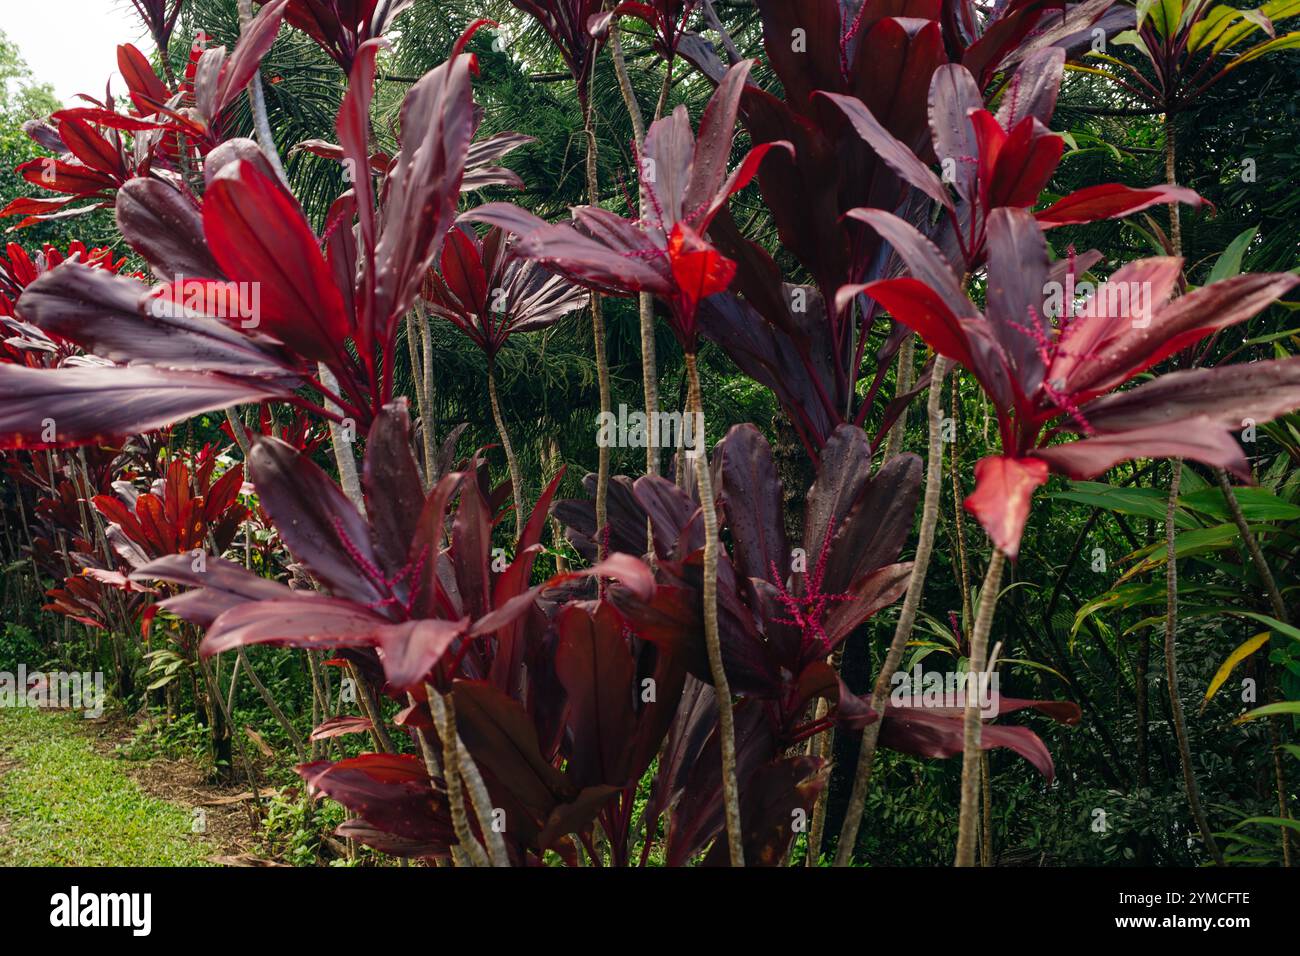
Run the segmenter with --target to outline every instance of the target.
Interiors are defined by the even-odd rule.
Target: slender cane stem
[[[1176,138],[1174,114],[1166,113],[1164,120],[1165,144],[1165,169],[1167,185],[1176,185]],[[1170,216],[1170,229],[1169,236],[1173,255],[1182,256],[1182,243],[1181,220],[1179,204],[1175,201],[1169,204]]]
[[[642,355],[643,386],[646,420],[651,423],[655,422],[658,405],[657,372],[654,331],[653,298],[649,293],[641,293],[638,297],[639,326]],[[639,156],[644,145],[646,130],[643,114],[632,87],[621,45],[620,28],[615,24],[611,27],[609,44],[617,78],[632,124],[634,139]],[[658,445],[652,440],[646,443],[646,475],[658,475],[660,471]],[[639,214],[645,215],[645,201],[642,195],[639,204]]]
[[[999,549],[994,548],[980,593],[980,601],[971,637],[967,671],[971,678],[966,685],[967,699],[964,715],[964,738],[961,797],[955,866],[973,866],[979,827],[982,717],[972,681],[981,679],[985,666],[988,639],[998,598],[1006,555]]]
[[[522,538],[525,520],[523,476],[499,402],[494,365],[489,363],[487,375],[491,409],[507,461],[512,487],[512,494],[515,511],[516,541]]]
[[[915,344],[915,335],[909,334],[904,340],[899,350],[897,358],[897,373],[895,398],[902,396],[912,387],[912,379]],[[901,453],[906,430],[906,414],[900,416],[891,428],[887,437],[883,460],[887,461]]]
[[[607,420],[612,408],[611,389],[602,303],[601,295],[592,291],[590,303],[601,415],[601,420]],[[598,553],[602,559],[607,552],[608,490],[610,467],[610,450],[604,442],[598,449],[598,467],[595,509],[596,526],[595,530]],[[585,130],[587,138],[586,169],[588,200],[593,205],[599,204],[598,149],[596,135],[596,112],[593,104],[589,101],[586,105]]]
[[[339,424],[331,420],[329,426],[331,444],[340,478],[340,484],[344,492],[363,515],[365,513],[364,500],[361,489],[356,462],[349,438]],[[322,385],[332,391],[336,391],[338,387],[337,379],[325,363],[321,362],[318,366],[318,372]],[[337,412],[338,408],[327,397],[322,400],[327,411]]]
[[[916,619],[932,552],[942,490],[943,467],[942,454],[942,381],[948,367],[948,360],[939,355],[935,360],[927,403],[929,429],[927,470],[923,509],[918,542],[904,603],[889,647],[873,688],[871,707],[883,716],[892,678],[900,663]],[[847,866],[851,861],[869,788],[881,721],[877,720],[864,729],[852,788],[836,851],[835,866]]]
[[[490,861],[483,847],[474,836],[469,824],[462,785],[456,729],[446,701],[432,686],[427,688],[430,709],[442,744],[443,756],[442,766],[453,825],[459,846],[467,855],[472,865],[478,867],[490,866]]]
[[[744,861],[736,760],[734,717],[730,689],[723,662],[719,633],[717,605],[718,524],[704,432],[701,426],[696,437],[698,445],[695,467],[705,534],[703,560],[703,608],[706,643],[711,674],[718,706],[726,828],[730,860],[732,867],[743,867]],[[703,423],[703,407],[696,355],[687,351],[685,359],[689,383],[689,411],[696,424]]]

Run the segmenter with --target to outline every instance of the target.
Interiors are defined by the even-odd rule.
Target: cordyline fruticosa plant
[[[1013,0],[990,11],[948,0],[757,2],[765,48],[781,94],[760,89],[728,37],[729,69],[685,26],[695,3],[514,2],[545,29],[572,73],[589,137],[589,203],[558,224],[498,202],[456,216],[460,195],[482,185],[522,184],[494,161],[527,138],[507,133],[472,144],[484,116],[471,97],[470,31],[405,96],[395,152],[374,143],[371,111],[382,34],[408,2],[270,0],[232,51],[195,49],[188,82],[160,79],[137,50],[119,51],[131,101],[61,111],[31,134],[53,152],[54,190],[90,206],[113,203],[122,235],[153,271],[152,286],[95,250],[0,259],[0,308],[6,325],[0,430],[6,469],[37,490],[32,566],[55,582],[51,605],[92,627],[123,628],[159,609],[202,629],[201,658],[269,643],[328,653],[362,682],[361,716],[322,716],[313,738],[370,732],[378,752],[298,766],[309,787],[352,812],[339,833],[391,854],[480,865],[647,861],[781,864],[827,783],[826,753],[800,749],[836,728],[906,754],[965,758],[959,846],[970,838],[972,753],[1005,746],[1052,778],[1052,757],[1033,731],[916,698],[858,698],[839,679],[835,653],[908,591],[893,643],[906,642],[925,575],[902,556],[919,498],[920,459],[896,453],[872,470],[879,437],[923,385],[902,360],[895,402],[881,417],[870,412],[896,352],[913,332],[976,378],[997,412],[1001,453],[980,461],[968,505],[995,543],[966,669],[982,671],[1004,555],[1016,556],[1033,492],[1051,472],[1092,476],[1127,458],[1178,455],[1246,473],[1231,428],[1300,406],[1300,360],[1174,373],[1117,391],[1177,351],[1264,308],[1298,281],[1290,275],[1243,276],[1172,298],[1182,263],[1169,257],[1121,266],[1109,284],[1147,290],[1133,309],[1105,294],[1051,296],[1090,277],[1101,256],[1051,255],[1043,230],[1200,198],[1176,187],[1091,186],[1033,212],[1062,155],[1062,139],[1048,130],[1065,61],[1095,36],[1144,22],[1108,1]],[[509,334],[540,327],[602,295],[652,295],[686,355],[689,413],[704,413],[696,357],[703,335],[776,394],[818,472],[796,516],[785,514],[775,455],[754,426],[734,426],[708,456],[702,432],[672,482],[653,474],[609,483],[605,450],[592,501],[554,501],[558,475],[529,512],[513,453],[510,484],[493,487],[482,458],[421,472],[395,370],[398,325],[423,308],[455,324],[487,354],[493,410],[507,442],[491,370]],[[345,165],[351,186],[314,232],[272,154],[226,134],[231,106],[254,77],[283,20],[311,35],[349,76],[332,143],[310,139],[300,148]],[[597,58],[617,17],[643,19],[659,56],[694,61],[717,87],[695,130],[685,106],[654,122],[635,143],[640,191],[633,220],[598,206],[591,85]],[[192,458],[160,454],[165,438],[149,433],[195,413],[261,404],[252,440],[231,416],[229,436],[245,446],[256,515],[294,560],[297,589],[222,558],[239,522],[252,537],[238,467],[216,478],[211,448]],[[336,483],[312,459],[321,420],[355,423],[365,439],[362,481]],[[727,201],[756,177],[792,271],[740,231]],[[546,579],[536,561],[552,513],[592,567]],[[922,538],[933,534],[941,456],[933,422]],[[1000,713],[1027,708],[1074,723],[1073,704],[1001,698]],[[176,5],[141,4],[164,57]],[[127,434],[148,453],[141,469],[102,440]],[[59,199],[10,204],[26,218],[54,212]],[[754,147],[728,172],[738,122]],[[495,546],[514,495],[513,548]],[[266,571],[284,562],[264,542],[257,563]]]
[[[22,318],[123,366],[46,371],[0,368],[0,386],[16,397],[0,413],[0,428],[9,447],[84,444],[106,436],[146,431],[195,414],[241,403],[281,398],[338,421],[348,417],[365,428],[392,396],[396,333],[454,216],[469,144],[480,117],[471,100],[470,79],[476,60],[459,52],[467,34],[451,58],[412,87],[402,108],[402,147],[390,162],[377,192],[369,175],[357,174],[353,188],[334,204],[323,242],[313,233],[301,208],[251,140],[228,140],[205,157],[203,200],[162,179],[132,178],[117,193],[118,222],[124,237],[165,282],[156,289],[69,261],[31,284],[18,310]],[[356,171],[370,170],[369,115],[378,39],[363,45],[339,113],[338,133],[345,156]],[[298,390],[306,387],[340,410],[332,413]],[[316,364],[332,373],[338,392],[323,385]],[[55,436],[42,439],[43,421],[55,422]]]
[[[494,227],[481,239],[464,228],[451,229],[443,249],[438,270],[429,270],[421,294],[431,313],[452,323],[482,350],[487,360],[487,375],[490,404],[508,462],[515,509],[516,535],[523,534],[525,482],[499,402],[496,375],[496,357],[512,335],[547,328],[569,313],[589,305],[589,294],[582,288],[548,272],[536,263],[513,254],[506,233]]]
[[[928,155],[893,137],[865,104],[849,97],[827,94],[865,140],[899,176],[943,210],[934,244],[912,224],[884,209],[849,210],[848,218],[867,224],[891,245],[912,276],[844,287],[837,294],[837,306],[844,310],[864,291],[899,321],[922,334],[937,352],[973,370],[997,411],[1004,457],[984,459],[976,467],[977,488],[966,504],[990,534],[997,550],[983,594],[995,594],[1003,554],[1015,560],[1033,489],[1045,482],[1049,468],[1089,478],[1128,458],[1172,455],[1242,468],[1245,459],[1223,423],[1240,424],[1235,405],[1213,402],[1223,413],[1215,422],[1197,419],[1200,429],[1172,435],[1161,422],[1194,416],[1163,408],[1137,426],[1113,417],[1095,429],[1083,405],[1219,328],[1250,317],[1291,286],[1287,276],[1241,277],[1240,288],[1220,288],[1218,296],[1167,302],[1181,269],[1181,260],[1155,260],[1127,265],[1089,302],[1072,301],[1083,275],[1101,256],[1069,257],[1050,267],[1043,229],[1129,215],[1158,203],[1201,202],[1193,191],[1170,185],[1136,189],[1114,184],[1086,187],[1031,215],[1027,214],[1058,164],[1064,141],[1045,127],[1055,107],[1065,59],[1064,50],[1046,49],[1029,56],[1003,89],[997,115],[983,108],[978,81],[964,65],[949,64],[934,71],[930,92],[931,146],[945,176],[936,175],[927,164]],[[985,322],[966,322],[981,313],[964,295],[965,279],[987,265]],[[1048,426],[1064,415],[1063,429],[1084,432],[1085,442],[1040,450],[1057,432]],[[981,617],[972,634],[972,660],[981,662],[990,618]],[[946,329],[951,337],[940,344],[935,329]],[[907,288],[934,299],[907,298]],[[1287,395],[1271,414],[1286,410]],[[993,601],[985,601],[981,610],[990,615]]]
[[[1002,455],[983,458],[976,466],[976,490],[964,503],[992,538],[994,548],[971,641],[972,666],[982,668],[1004,557],[1016,558],[1033,493],[1053,470],[1077,479],[1095,477],[1119,462],[1139,457],[1191,458],[1250,478],[1250,469],[1232,431],[1246,420],[1267,421],[1300,405],[1300,359],[1168,373],[1129,391],[1117,392],[1119,386],[1214,332],[1250,318],[1300,281],[1291,274],[1244,275],[1171,299],[1182,270],[1182,260],[1170,257],[1128,263],[1078,303],[1072,299],[1082,271],[1074,255],[1051,263],[1042,229],[1029,212],[1005,207],[993,211],[987,227],[989,251],[986,303],[982,312],[965,296],[955,272],[936,247],[900,220],[887,225],[913,275],[845,289],[843,295],[865,292],[942,354],[971,371],[997,412]],[[971,706],[963,781],[963,819],[957,861],[969,864],[973,858],[977,774],[971,756],[979,741],[978,710]],[[1081,435],[1080,440],[1056,442],[1067,435]]]
[[[950,757],[962,751],[961,711],[925,706],[910,696],[878,713],[844,686],[828,658],[858,628],[899,597],[907,586],[912,564],[895,562],[910,531],[919,491],[920,461],[915,455],[897,455],[871,476],[871,446],[864,431],[842,424],[824,448],[826,467],[807,493],[801,547],[791,551],[786,538],[782,487],[770,447],[753,425],[733,426],[713,455],[721,527],[731,546],[718,555],[719,640],[736,706],[737,762],[747,863],[770,865],[784,860],[792,834],[783,824],[796,809],[808,815],[827,778],[828,761],[818,756],[789,756],[794,747],[837,725],[853,731],[880,720],[879,741],[890,750],[929,757]],[[610,600],[644,638],[685,663],[691,677],[652,790],[650,820],[669,807],[676,808],[666,834],[666,862],[680,866],[708,845],[723,825],[716,702],[701,623],[704,534],[697,488],[685,490],[659,476],[614,479],[610,515],[610,550],[639,555],[644,549],[646,523],[652,530],[657,588],[651,601],[627,590],[612,592]],[[982,747],[1008,747],[1026,758],[1050,780],[1054,769],[1046,747],[1028,727],[989,725]],[[594,512],[590,499],[557,502],[555,511],[582,554],[594,556]],[[1030,706],[1071,724],[1079,718],[1074,704],[1003,698],[1000,714]],[[820,698],[829,704],[826,713],[810,714],[810,703]],[[721,860],[725,833],[705,860]]]
[[[412,5],[415,0],[289,0],[284,13],[286,22],[306,33],[327,53],[335,60],[345,73],[350,73],[361,47],[366,41],[382,37],[397,16]],[[264,5],[266,0],[258,0],[259,5]]]
[[[675,708],[670,695],[648,709],[647,738],[629,778],[609,779],[613,770],[571,759],[566,773],[552,766],[561,738],[576,746],[626,747],[624,738],[601,740],[601,714],[566,736],[555,686],[631,705],[631,688],[594,681],[579,659],[570,668],[566,653],[548,656],[546,616],[537,603],[550,589],[586,576],[612,577],[646,601],[655,588],[648,567],[625,555],[530,587],[530,579],[556,478],[543,493],[504,571],[493,572],[492,528],[497,514],[483,468],[473,459],[467,471],[444,476],[426,496],[412,452],[405,406],[386,407],[368,434],[363,481],[365,516],[312,461],[276,438],[259,438],[249,459],[250,476],[285,545],[327,593],[296,591],[217,558],[197,572],[186,558],[164,558],[139,569],[132,578],[198,586],[160,606],[207,629],[201,650],[205,657],[243,645],[269,643],[335,651],[397,700],[410,703],[398,721],[418,736],[437,737],[444,754],[458,749],[436,717],[445,693],[453,701],[459,735],[485,777],[493,808],[504,809],[504,839],[511,863],[550,848],[572,853],[568,833],[588,836],[591,818],[617,789],[631,789],[652,758]],[[453,758],[439,765],[388,752],[299,768],[311,785],[358,812],[365,826],[346,831],[381,850],[417,856],[448,856],[452,842],[468,845],[492,829],[479,827],[479,837],[456,832],[452,818],[463,814]],[[596,625],[581,620],[584,604],[562,610],[559,631],[574,642]],[[622,628],[601,623],[602,642],[616,640],[626,656]],[[589,614],[598,622],[611,612],[593,605]],[[585,646],[573,654],[598,652]]]
[[[1233,433],[1246,418],[1265,422],[1300,404],[1300,361],[1290,359],[1171,373],[1124,392],[1117,388],[1179,351],[1224,328],[1251,318],[1300,282],[1290,273],[1241,275],[1171,299],[1183,263],[1167,256],[1125,264],[1100,285],[1085,284],[1083,264],[1099,262],[1097,254],[1051,261],[1042,230],[1029,213],[1003,207],[989,218],[988,288],[983,311],[966,298],[951,267],[936,248],[908,227],[892,222],[913,275],[845,290],[845,295],[864,291],[930,344],[973,374],[995,407],[1003,455],[985,458],[976,467],[977,487],[966,503],[1000,551],[1015,560],[1033,492],[1053,470],[1080,479],[1098,475],[1118,462],[1139,457],[1181,456],[1248,475],[1250,471]],[[1079,301],[1061,301],[1061,289],[1089,290]],[[1080,441],[1057,442],[1064,435],[1079,435]]]
[[[1111,12],[1108,0],[1077,4],[1013,2],[983,17],[972,3],[913,0],[845,4],[835,0],[758,0],[767,59],[781,83],[781,97],[749,84],[742,100],[740,116],[754,143],[789,142],[794,149],[774,154],[758,175],[762,196],[774,220],[783,250],[797,260],[808,280],[790,281],[767,251],[743,237],[725,211],[716,219],[709,236],[738,266],[732,291],[709,300],[701,310],[701,328],[749,375],[772,390],[812,459],[840,421],[865,426],[890,364],[906,336],[902,329],[880,333],[875,304],[866,299],[837,304],[836,292],[845,285],[886,277],[898,270],[882,237],[846,214],[856,208],[884,209],[920,226],[929,220],[928,196],[911,192],[886,155],[864,140],[828,96],[860,102],[890,136],[929,160],[927,116],[934,113],[927,94],[937,70],[952,60],[967,63],[978,78],[972,104],[982,106],[983,93],[999,70],[1008,71],[1041,49],[1058,48],[1072,53],[1086,43],[1092,29],[1115,30],[1133,18]],[[722,66],[693,46],[685,53],[716,80],[722,76]],[[906,405],[898,402],[884,413],[881,434]],[[872,335],[878,343],[873,362],[864,362]],[[915,386],[904,376],[900,395],[914,396]],[[857,382],[864,375],[869,382],[863,394]]]
[[[639,20],[651,29],[653,37],[652,43],[654,51],[671,64],[677,55],[678,49],[687,34],[687,23],[699,4],[699,0],[657,0],[648,3],[625,0],[616,4],[609,10],[591,16],[587,22],[588,31],[598,39],[603,39],[620,17],[629,17]]]
[[[33,159],[17,167],[26,181],[67,198],[18,197],[0,211],[0,216],[24,215],[16,228],[53,218],[61,219],[110,205],[128,183],[136,179],[157,180],[188,189],[194,157],[206,154],[224,139],[225,114],[254,77],[281,24],[286,0],[275,0],[261,11],[229,55],[224,47],[206,48],[200,40],[195,40],[184,84],[160,79],[141,52],[129,44],[118,47],[118,68],[126,80],[132,108],[120,113],[109,88],[102,102],[83,95],[90,104],[56,111],[47,122],[31,121],[24,126],[30,137],[57,156]]]
[[[834,94],[825,95],[843,111],[857,133],[901,178],[936,203],[943,213],[935,242],[947,251],[957,271],[967,275],[986,262],[989,217],[998,208],[1028,209],[1036,204],[1058,166],[1066,140],[1048,128],[1056,103],[1066,59],[1065,50],[1049,48],[1029,56],[1001,92],[997,114],[985,109],[977,81],[963,65],[945,65],[934,72],[929,95],[930,144],[945,176],[936,175],[921,157],[889,133],[860,99]],[[1128,216],[1156,205],[1174,202],[1200,204],[1201,198],[1190,189],[1168,185],[1134,188],[1113,183],[1086,187],[1065,196],[1033,215],[1044,229]],[[869,224],[892,243],[895,237],[882,223],[894,223],[888,210],[858,209],[848,211],[848,218]]]
[[[488,222],[518,233],[515,251],[597,292],[619,295],[650,293],[667,306],[669,325],[684,352],[689,388],[687,413],[696,417],[696,441],[703,442],[703,405],[696,359],[699,342],[699,307],[704,298],[726,290],[735,274],[735,266],[702,236],[730,198],[752,180],[765,156],[775,147],[789,144],[766,144],[752,149],[729,175],[727,171],[738,107],[751,64],[747,60],[729,69],[703,113],[698,138],[692,134],[689,113],[683,105],[648,129],[640,159],[640,183],[647,215],[634,223],[594,205],[574,208],[574,224],[549,224],[518,207],[492,202],[466,214],[470,219]],[[695,457],[696,479],[700,486],[704,529],[703,616],[709,665],[717,693],[730,854],[733,865],[742,865],[741,813],[736,776],[736,756],[730,697],[718,633],[716,584],[717,522],[706,455]],[[604,547],[604,504],[598,484],[597,525],[598,546]]]

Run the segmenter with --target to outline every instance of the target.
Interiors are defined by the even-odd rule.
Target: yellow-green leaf
[[[1266,54],[1288,49],[1300,49],[1300,31],[1293,31],[1250,48],[1234,59],[1223,68],[1225,72],[1258,58]]]
[[[1203,708],[1227,679],[1238,664],[1269,641],[1271,632],[1265,631],[1252,637],[1237,647],[1219,667],[1208,687],[1204,697]]]
[[[1183,7],[1182,0],[1158,0],[1153,7],[1151,13],[1152,25],[1161,37],[1167,39],[1176,33],[1183,14]]]
[[[1300,701],[1283,701],[1262,706],[1246,713],[1236,719],[1234,723],[1241,723],[1262,717],[1278,715],[1300,715]]]

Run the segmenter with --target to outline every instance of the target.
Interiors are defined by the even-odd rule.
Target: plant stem
[[[962,591],[962,615],[963,627],[969,627],[973,614],[969,564],[965,533],[965,524],[961,483],[958,466],[960,455],[955,443],[949,463],[949,468],[952,490],[954,514],[954,524],[959,563],[959,581]],[[951,380],[951,398],[952,414],[956,428],[960,428],[959,412],[961,408],[959,390],[959,370],[955,370]],[[1049,614],[1048,626],[1051,627]]]
[[[512,487],[512,494],[515,511],[516,540],[522,538],[525,520],[523,489],[523,476],[519,464],[499,402],[495,375],[494,364],[489,362],[487,376],[491,409],[507,461]]]
[[[482,832],[485,836],[489,857],[493,867],[508,867],[510,863],[502,834],[492,826],[494,809],[485,782],[472,756],[457,733],[456,739],[458,759],[458,768],[462,776]],[[454,729],[454,710],[451,710],[452,721]],[[450,697],[447,702],[449,709],[452,705]]]
[[[1167,185],[1176,185],[1176,139],[1174,114],[1166,112],[1164,119],[1165,145],[1165,169]],[[1170,214],[1170,229],[1169,238],[1174,256],[1182,256],[1182,244],[1181,221],[1179,204],[1175,201],[1169,204]]]
[[[285,731],[300,760],[306,760],[306,749],[302,738],[279,706],[271,693],[255,672],[246,656],[244,646],[239,646],[237,663],[242,663],[244,671],[273,716]]]
[[[551,481],[563,466],[558,443],[553,434],[548,434],[545,439],[545,458],[548,464],[548,471],[546,475],[546,482]],[[555,552],[556,574],[568,571],[568,563],[561,551],[561,544],[564,539],[563,527],[557,518],[552,515],[550,519]]]
[[[606,343],[606,335],[601,296],[593,290],[590,300],[590,308],[602,420],[606,420],[612,408],[610,379]],[[598,554],[603,560],[607,551],[608,489],[610,466],[610,449],[602,442],[598,450],[598,468],[595,510],[595,532]],[[595,130],[596,116],[594,105],[588,102],[585,126],[587,138],[586,171],[589,202],[594,206],[599,204],[598,150]]]
[[[247,462],[251,451],[251,442],[246,428],[239,416],[239,405],[225,409],[225,416],[234,436],[245,462]]]
[[[703,576],[703,609],[705,636],[711,675],[717,700],[726,828],[730,860],[732,867],[744,867],[744,860],[736,759],[734,717],[730,689],[723,662],[719,633],[717,603],[718,523],[703,427],[698,430],[699,453],[694,461],[704,527]],[[703,408],[696,354],[687,351],[685,360],[689,383],[689,412],[697,423],[703,423]]]
[[[467,854],[472,865],[478,867],[485,867],[491,864],[483,847],[474,836],[468,822],[459,766],[458,738],[453,718],[450,714],[448,704],[435,688],[426,685],[430,707],[442,746],[443,754],[443,777],[446,784],[451,816],[459,847]]]
[[[422,427],[421,431],[426,465],[427,492],[440,476],[435,473],[437,469],[436,394],[436,384],[433,366],[433,352],[432,329],[427,312],[422,304],[417,304],[417,310],[420,316],[420,330],[423,380],[416,387],[422,386],[420,402]]]
[[[642,292],[638,297],[638,312],[642,356],[643,386],[646,419],[653,429],[658,406],[657,371],[654,331],[653,300],[651,294]],[[610,29],[609,45],[619,86],[631,120],[638,158],[642,153],[646,132],[644,118],[631,83],[622,49],[619,29],[616,22]],[[657,475],[661,471],[657,444],[652,440],[646,442],[646,475]],[[639,214],[645,215],[645,201],[643,195],[639,201]]]
[[[371,723],[371,735],[378,751],[384,753],[397,753],[396,748],[382,721],[382,713],[379,703],[370,686],[363,678],[359,669],[353,664],[349,663],[349,672],[357,692],[357,701]]]
[[[262,83],[259,69],[253,73],[248,89],[250,103],[257,140],[270,165],[281,182],[287,184],[287,177],[281,162],[268,119]],[[248,27],[253,17],[251,0],[239,0],[239,14],[241,25],[241,32]]]
[[[809,833],[805,863],[806,867],[818,867],[824,835],[828,801],[825,789],[817,795],[813,810],[812,824]],[[830,759],[832,748],[832,731],[829,729],[809,739],[807,752],[825,761]],[[814,721],[819,723],[829,714],[829,706],[824,698],[818,700],[814,712]]]
[[[349,441],[338,424],[330,419],[329,428],[332,448],[339,473],[341,489],[364,516],[365,513],[364,498],[362,494],[355,458]],[[324,362],[317,364],[321,384],[331,391],[337,392],[338,382],[332,372]],[[322,399],[324,407],[329,411],[337,413],[339,410],[328,397]]]
[[[979,825],[978,821],[980,784],[982,719],[979,705],[971,696],[976,692],[970,681],[983,679],[988,639],[998,598],[1006,555],[995,547],[981,588],[979,605],[971,639],[967,668],[966,701],[964,716],[964,741],[959,824],[955,866],[973,866]]]
[[[1264,584],[1274,616],[1283,623],[1290,624],[1286,606],[1275,578],[1265,558],[1257,538],[1249,526],[1225,470],[1217,467],[1215,472],[1227,506],[1257,573]],[[1284,725],[1278,716],[1269,717],[1270,742],[1273,750],[1275,779],[1280,818],[1289,819],[1284,770],[1279,745]],[[1290,829],[1284,825],[1281,829],[1283,866],[1291,867],[1290,838]]]
[[[902,396],[912,387],[912,377],[915,346],[915,335],[908,334],[900,347],[897,358],[897,370],[895,398]],[[902,450],[906,429],[906,412],[898,417],[888,434],[882,461],[888,461],[899,454]]]
[[[990,867],[994,866],[993,857],[993,833],[991,775],[987,750],[980,753],[980,768],[982,799],[982,818],[980,854],[980,867]]]
[[[430,489],[434,481],[434,456],[430,430],[431,416],[424,384],[428,370],[422,360],[423,342],[428,330],[422,330],[421,326],[426,320],[424,312],[417,299],[417,306],[406,316],[406,334],[417,406],[420,414],[423,452],[423,478],[426,492]]]
[[[877,744],[892,678],[900,663],[915,622],[932,552],[942,490],[943,465],[942,458],[942,381],[948,367],[948,360],[939,355],[935,360],[927,402],[929,428],[927,472],[922,516],[917,547],[902,609],[892,639],[873,688],[871,707],[882,716],[864,729],[852,788],[836,851],[835,866],[847,866],[851,861],[869,788]]]
[[[1201,803],[1194,771],[1178,683],[1176,652],[1177,602],[1176,528],[1175,521],[1182,466],[1182,459],[1171,459],[1172,474],[1166,512],[1166,618],[1164,650],[1167,686],[1170,699],[1171,711],[1189,808],[1208,852],[1218,865],[1223,865],[1223,857],[1211,831]]]
[[[1289,623],[1287,610],[1276,580],[1269,567],[1256,537],[1249,526],[1225,470],[1220,467],[1214,470],[1230,514],[1236,526],[1252,562],[1264,585],[1274,616],[1284,623]]]

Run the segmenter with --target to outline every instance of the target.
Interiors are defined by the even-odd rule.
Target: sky
[[[102,100],[106,81],[112,77],[114,94],[123,93],[126,87],[116,69],[116,47],[123,43],[134,43],[147,55],[152,54],[151,41],[129,0],[0,0],[0,28],[17,46],[35,81],[50,83],[61,100],[68,104],[77,93],[87,92]]]

